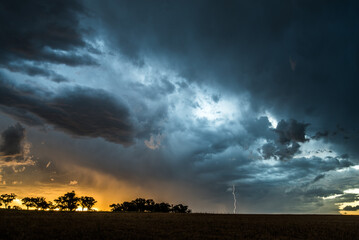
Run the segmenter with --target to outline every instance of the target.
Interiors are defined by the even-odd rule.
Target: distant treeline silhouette
[[[61,196],[54,200],[54,202],[48,201],[43,197],[26,197],[21,200],[23,205],[27,206],[27,211],[30,208],[34,208],[37,210],[53,210],[57,209],[61,211],[75,211],[80,205],[84,211],[85,207],[89,212],[97,201],[92,197],[87,196],[77,197],[74,191],[65,194]],[[4,194],[0,195],[0,206],[4,205],[5,208],[10,208],[9,205],[16,197],[16,194],[13,193],[9,194]],[[19,209],[19,207],[15,206],[14,209]]]
[[[171,205],[168,203],[163,202],[159,203],[155,203],[154,200],[150,199],[138,198],[129,202],[126,201],[120,204],[121,203],[112,204],[110,205],[111,209],[111,211],[116,212],[162,212],[167,213],[171,212],[176,213],[190,213],[191,211],[188,207],[188,206],[181,204],[175,205]]]
[[[68,192],[54,200],[53,202],[45,200],[47,199],[43,197],[25,197],[21,199],[22,205],[26,206],[27,210],[31,208],[38,210],[47,210],[54,211],[52,210],[67,211],[75,211],[80,205],[83,211],[86,208],[90,212],[97,201],[93,197],[85,196],[77,197],[76,193],[74,191]],[[170,213],[168,212],[177,213],[191,213],[191,210],[186,205],[180,204],[175,205],[164,202],[156,203],[151,199],[138,198],[130,202],[126,201],[122,203],[111,204],[110,207],[112,212],[157,212]],[[0,195],[0,206],[4,205],[4,208],[10,209],[10,205],[16,198],[16,194],[13,193],[9,194],[4,194]],[[13,209],[22,209],[19,207],[14,205]]]

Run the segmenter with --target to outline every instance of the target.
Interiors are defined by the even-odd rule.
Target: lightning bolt
[[[232,185],[232,192],[234,203],[234,207],[233,212],[235,215],[236,211],[236,202],[237,202],[235,194],[235,185]]]

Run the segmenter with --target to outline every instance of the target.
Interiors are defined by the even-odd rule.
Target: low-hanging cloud
[[[37,96],[31,93],[36,92],[34,89],[21,89],[21,87],[15,87],[4,81],[0,81],[0,105],[17,109],[15,117],[19,118],[25,118],[28,112],[36,116],[44,122],[52,125],[56,128],[63,130],[74,135],[88,137],[101,137],[109,141],[122,144],[127,146],[133,143],[134,130],[130,118],[130,113],[126,105],[103,90],[97,90],[89,88],[76,87],[72,88],[67,88],[57,94],[53,97],[49,97],[42,91],[42,98],[40,93],[37,89]],[[8,110],[7,114],[12,114]],[[22,113],[22,117],[18,115]]]
[[[264,159],[268,159],[272,158],[282,160],[289,160],[293,158],[296,154],[300,153],[300,143],[304,143],[310,140],[305,137],[306,133],[306,128],[310,125],[305,123],[300,123],[293,119],[287,120],[289,121],[283,120],[280,121],[275,129],[271,129],[276,133],[277,136],[273,138],[266,138],[267,142],[259,149],[259,151]]]
[[[280,144],[287,144],[291,142],[304,142],[309,140],[305,138],[305,131],[309,124],[299,123],[295,120],[293,119],[288,120],[290,121],[281,120],[278,124],[275,130],[275,131],[278,135]]]
[[[68,82],[68,79],[67,79],[61,75],[53,71],[48,69],[30,65],[22,63],[23,64],[9,64],[3,67],[12,72],[18,72],[23,73],[30,76],[42,76],[48,78],[54,82],[59,83],[64,82]]]
[[[1,133],[1,139],[0,150],[1,158],[5,158],[10,159],[12,158],[20,155],[22,150],[22,143],[25,137],[25,128],[20,124],[18,123],[13,126],[10,126]]]
[[[347,211],[355,211],[359,210],[359,205],[355,205],[357,206],[347,206],[342,209],[342,210]]]

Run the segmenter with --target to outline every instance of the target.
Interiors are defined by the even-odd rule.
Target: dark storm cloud
[[[264,144],[260,150],[262,155],[264,159],[269,159],[273,157],[274,158],[276,157],[276,153],[277,149],[274,143],[266,143],[268,144]]]
[[[118,100],[115,99],[107,93],[103,91],[78,87],[74,89],[64,91],[57,97],[51,100],[51,102],[47,103],[47,108],[38,111],[37,114],[56,126],[69,132],[80,136],[101,137],[109,141],[128,145],[132,144],[133,131],[129,117],[129,111],[125,105]]]
[[[272,113],[286,119],[291,118],[310,123],[311,136],[319,131],[323,132],[333,130],[338,123],[350,131],[355,130],[359,117],[359,112],[354,110],[359,101],[359,96],[356,91],[358,87],[359,49],[359,34],[357,30],[359,26],[359,3],[355,1],[279,1],[226,1],[225,3],[216,1],[156,1],[156,4],[148,2],[120,1],[93,2],[89,4],[95,15],[101,18],[104,33],[108,33],[108,41],[136,62],[149,57],[164,60],[165,64],[177,70],[190,81],[207,81],[231,92],[244,92],[249,94],[252,107],[257,110],[270,109]],[[355,151],[358,140],[347,139],[348,143],[339,138],[331,140],[337,143],[347,145],[341,150]],[[296,140],[305,141],[302,136]]]
[[[189,133],[189,137],[194,137],[199,143],[192,143],[188,148],[198,161],[204,160],[202,158],[210,157],[223,152],[232,147],[240,147],[242,152],[249,150],[250,154],[252,159],[258,159],[258,156],[254,149],[248,150],[253,146],[258,139],[267,139],[271,140],[276,138],[276,134],[270,126],[271,125],[267,117],[262,117],[256,118],[252,116],[247,116],[249,117],[242,122],[245,132],[238,132],[237,126],[233,123],[229,123],[225,125],[220,126],[215,129],[201,128],[210,124],[208,120],[202,119],[198,120],[198,125],[191,126],[191,129],[186,129]]]
[[[0,150],[0,154],[5,157],[10,158],[17,155],[21,153],[22,149],[22,148],[21,144],[25,137],[25,128],[23,128],[18,122],[16,125],[8,127],[7,129],[2,132],[1,137]]]
[[[328,157],[325,159],[317,157],[313,157],[311,158],[295,158],[288,162],[284,162],[280,167],[284,171],[290,172],[295,175],[299,175],[303,177],[304,176],[310,173],[314,175],[344,168],[347,168],[354,165],[351,161],[345,160],[340,160],[336,158]]]
[[[337,194],[342,194],[343,192],[339,190],[331,189],[316,188],[306,191],[305,194],[306,196],[319,197],[326,197]]]
[[[325,174],[320,174],[314,178],[312,182],[314,183],[317,182],[325,177]]]
[[[293,142],[289,144],[283,144],[276,142],[271,142],[264,144],[259,150],[259,151],[262,155],[263,159],[270,159],[272,156],[274,159],[285,160],[289,160],[296,154],[300,153],[300,146],[297,142]]]
[[[66,79],[50,70],[47,70],[48,66],[42,66],[43,63],[65,64],[71,66],[88,65],[92,65],[96,64],[95,60],[88,54],[84,53],[78,53],[80,49],[89,49],[84,39],[85,29],[82,29],[79,22],[79,15],[86,13],[84,8],[79,1],[33,1],[29,2],[25,1],[9,1],[5,0],[0,2],[0,27],[2,30],[0,34],[0,61],[1,67],[15,72],[20,72],[33,76],[41,75],[48,78],[53,81],[58,82],[66,81]],[[36,66],[32,66],[27,63],[30,61],[36,62]]]
[[[42,126],[44,125],[44,121],[42,119],[35,115],[31,113],[26,110],[17,108],[8,107],[1,105],[0,106],[0,111],[25,124],[29,126]]]
[[[235,184],[241,200],[240,201],[242,206],[246,205],[252,211],[257,211],[253,207],[263,201],[267,201],[266,206],[261,205],[261,211],[266,211],[273,212],[278,211],[283,212],[292,212],[313,211],[319,207],[314,204],[323,204],[321,200],[319,202],[318,197],[327,197],[334,194],[342,194],[343,187],[339,187],[336,185],[329,186],[308,188],[316,184],[326,175],[326,182],[333,178],[329,175],[341,169],[347,169],[355,164],[345,159],[329,158],[325,159],[317,157],[307,158],[294,158],[289,161],[280,161],[267,165],[265,161],[260,161],[256,160],[240,147],[236,145],[231,145],[225,144],[227,147],[215,149],[202,149],[196,148],[201,152],[195,152],[190,156],[186,156],[186,158],[193,158],[188,161],[191,165],[189,168],[182,160],[183,165],[177,168],[186,172],[186,176],[190,179],[193,184],[201,186],[206,189],[221,196],[228,196],[223,191],[230,185]],[[203,143],[203,147],[207,145],[209,141],[214,141],[209,135]],[[282,201],[286,198],[286,205],[281,205],[276,203]],[[217,139],[219,143],[224,139]],[[191,146],[196,144],[193,140]],[[296,190],[290,190],[295,186]],[[337,208],[330,210],[335,212]],[[178,172],[177,178],[181,171]]]
[[[358,201],[359,199],[358,194],[344,194],[342,195],[337,197],[335,200],[336,203],[340,203],[351,202]]]
[[[135,82],[130,84],[130,88],[129,91],[133,91],[138,92],[141,96],[145,97],[149,100],[153,101],[158,100],[162,97],[172,93],[174,92],[176,88],[175,87],[172,83],[165,78],[161,78],[159,79],[155,79],[157,80],[153,83],[149,85],[145,85],[141,83]]]
[[[277,136],[275,137],[272,136],[268,138],[265,138],[268,142],[261,147],[259,151],[262,155],[263,159],[268,159],[273,158],[281,160],[289,160],[296,154],[300,153],[300,145],[297,143],[299,142],[303,143],[310,140],[305,138],[305,131],[309,124],[299,123],[295,120],[291,119],[287,121],[283,120],[280,121],[275,129],[270,129],[268,125],[266,131],[271,131],[275,132]]]
[[[0,104],[6,107],[4,111],[18,119],[25,119],[25,123],[37,124],[40,119],[60,129],[77,136],[97,137],[101,137],[109,141],[119,143],[125,145],[129,145],[133,143],[133,128],[130,119],[130,114],[128,109],[120,100],[113,97],[105,91],[79,87],[67,88],[57,93],[54,97],[50,97],[51,93],[43,92],[29,88],[24,90],[21,87],[12,85],[4,81],[0,81]]]
[[[281,160],[290,160],[295,154],[300,153],[299,148],[300,150],[300,146],[298,143],[294,142],[288,145],[283,145],[278,147],[276,152],[275,155]]]
[[[248,134],[249,135],[255,139],[260,138],[271,139],[275,138],[275,133],[271,127],[271,123],[269,121],[267,117],[261,117],[257,119],[255,119],[251,118],[247,119],[243,122],[243,124]]]
[[[12,72],[18,72],[26,74],[30,76],[41,76],[46,77],[53,81],[58,83],[63,82],[67,82],[68,80],[64,77],[58,74],[51,70],[34,66],[29,65],[25,64],[7,64],[9,65],[5,66],[6,69]]]
[[[92,22],[100,39],[113,55],[117,55],[117,50],[136,63],[139,70],[144,66],[150,66],[152,74],[158,64],[179,76],[182,80],[177,81],[158,74],[158,79],[148,79],[147,70],[142,83],[132,81],[125,87],[117,71],[110,76],[111,82],[97,72],[106,89],[118,84],[120,91],[111,90],[121,96],[124,92],[131,107],[104,91],[83,87],[58,88],[59,92],[49,92],[28,84],[18,85],[0,80],[0,105],[3,112],[24,123],[33,126],[43,126],[49,124],[74,136],[100,137],[112,142],[129,145],[138,140],[134,146],[126,149],[99,139],[89,139],[78,141],[70,136],[48,132],[48,144],[41,150],[59,162],[66,158],[72,164],[88,167],[153,190],[162,186],[150,186],[156,182],[174,182],[175,192],[178,185],[188,185],[203,199],[218,202],[232,201],[232,194],[226,190],[234,183],[239,192],[241,208],[254,212],[293,212],[314,211],[323,205],[323,199],[318,198],[342,193],[356,184],[356,172],[337,183],[331,176],[354,165],[358,140],[352,132],[359,120],[357,107],[358,97],[358,3],[354,1],[343,2],[327,1],[157,1],[153,2],[145,1],[84,1],[90,12],[89,17],[99,17]],[[86,31],[82,29],[78,17],[86,11],[77,1],[58,1],[15,4],[11,1],[0,3],[0,23],[3,30],[0,34],[0,64],[8,70],[32,76],[45,77],[61,83],[61,73],[47,68],[53,64],[64,64],[68,66],[92,65],[96,63],[90,54],[99,52],[87,45]],[[232,96],[239,100],[245,95],[249,110],[244,110],[239,119],[219,121],[213,126],[211,120],[193,116],[192,110],[176,112],[175,105],[187,97],[183,92],[188,91],[188,104],[197,110],[202,108],[196,100],[194,86],[216,89],[208,92],[211,104],[218,104]],[[342,144],[346,147],[334,149],[337,154],[349,153],[351,158],[294,157],[301,151],[301,145],[310,144],[315,141]],[[155,150],[148,149],[142,140],[160,135],[161,146]],[[259,117],[268,111],[277,120],[283,119],[274,130],[267,117]],[[80,78],[81,84],[90,85],[97,81],[94,77],[87,82]],[[264,161],[270,158],[284,161]],[[327,181],[332,181],[332,185],[325,185]],[[180,197],[191,199],[192,195]],[[313,136],[309,142],[306,136]]]
[[[359,210],[359,205],[355,205],[357,206],[347,206],[342,209],[345,211],[355,211]]]
[[[220,191],[225,188],[221,183],[230,181],[230,186],[235,183],[236,187],[238,200],[240,202],[239,209],[247,209],[253,212],[315,212],[326,205],[322,198],[331,196],[335,194],[343,194],[342,187],[339,187],[335,184],[329,184],[321,186],[303,185],[297,185],[307,182],[309,184],[315,175],[324,171],[322,167],[316,167],[315,164],[311,164],[310,171],[299,166],[285,166],[291,162],[279,162],[274,166],[261,166],[257,164],[244,161],[239,162],[231,161],[216,165],[214,160],[211,170],[213,171],[213,175],[218,174],[214,179],[212,184],[216,187],[211,187],[211,191],[216,192],[225,197],[230,195]],[[324,212],[330,212],[334,213],[338,211],[338,207],[333,204],[331,209],[324,210]],[[327,166],[326,170],[331,171],[337,167],[341,169],[343,166]],[[210,174],[201,173],[204,179],[209,178]],[[301,160],[311,162],[316,159],[305,159]],[[206,183],[203,187],[207,187],[212,183]],[[230,168],[235,169],[235,171],[229,171]],[[325,165],[325,159],[321,164]],[[265,203],[263,206],[259,203]]]
[[[318,140],[319,139],[323,138],[328,137],[329,133],[328,131],[320,132],[319,130],[313,137],[312,135],[312,139]]]
[[[279,142],[282,144],[287,144],[291,142],[304,142],[309,140],[305,138],[305,131],[309,124],[299,123],[295,120],[291,119],[288,122],[284,120],[281,120],[278,124],[275,130],[279,137]]]

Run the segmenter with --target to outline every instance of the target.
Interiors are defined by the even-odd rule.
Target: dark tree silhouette
[[[49,206],[48,207],[50,211],[52,211],[56,209],[57,208],[56,204],[54,204],[50,201],[48,202]]]
[[[122,204],[116,203],[118,204],[113,204],[109,205],[111,209],[112,212],[122,212],[124,211],[123,206],[123,204]]]
[[[79,200],[80,205],[82,206],[82,210],[84,210],[84,208],[87,208],[89,212],[90,210],[91,212],[91,209],[97,201],[92,197],[84,196],[82,196]]]
[[[161,203],[156,203],[154,206],[154,211],[157,212],[162,212],[166,213],[170,212],[171,209],[170,206],[171,208],[170,204],[163,202]]]
[[[27,197],[22,199],[22,203],[27,207],[27,210],[29,210],[29,207],[35,207],[37,211],[38,210],[44,210],[48,209],[50,205],[46,200],[44,197]]]
[[[44,197],[36,197],[35,199],[34,197],[36,207],[37,209],[44,210],[49,208],[49,204]]]
[[[145,211],[152,212],[154,212],[154,207],[155,203],[154,200],[150,199],[147,199],[146,202],[145,207]]]
[[[28,211],[30,207],[36,207],[36,205],[34,201],[33,202],[34,198],[26,197],[22,199],[22,204],[26,206]]]
[[[141,198],[137,198],[137,199],[132,201],[132,202],[136,207],[138,212],[144,212],[145,209],[146,199]]]
[[[173,206],[172,208],[172,212],[177,213],[189,213],[192,211],[188,209],[188,206],[180,204],[177,205]]]
[[[135,205],[134,201],[130,201],[132,202],[123,202],[122,207],[123,205],[123,209],[125,212],[129,212],[138,211],[136,204]]]
[[[155,203],[152,199],[148,199],[138,198],[130,202],[123,202],[122,204],[118,203],[110,205],[111,209],[111,211],[116,212],[162,212],[167,213],[171,212],[178,213],[189,213],[192,211],[187,208],[189,207],[182,204],[179,204],[172,207],[171,206],[170,204],[164,202],[160,203]]]
[[[57,205],[60,209],[62,212],[62,210],[75,211],[79,205],[79,199],[76,195],[74,191],[66,193],[62,196],[58,197],[55,201]]]
[[[7,207],[8,209],[8,205],[15,199],[16,195],[13,193],[9,194],[2,194],[0,197],[0,202],[4,203],[6,209]]]

